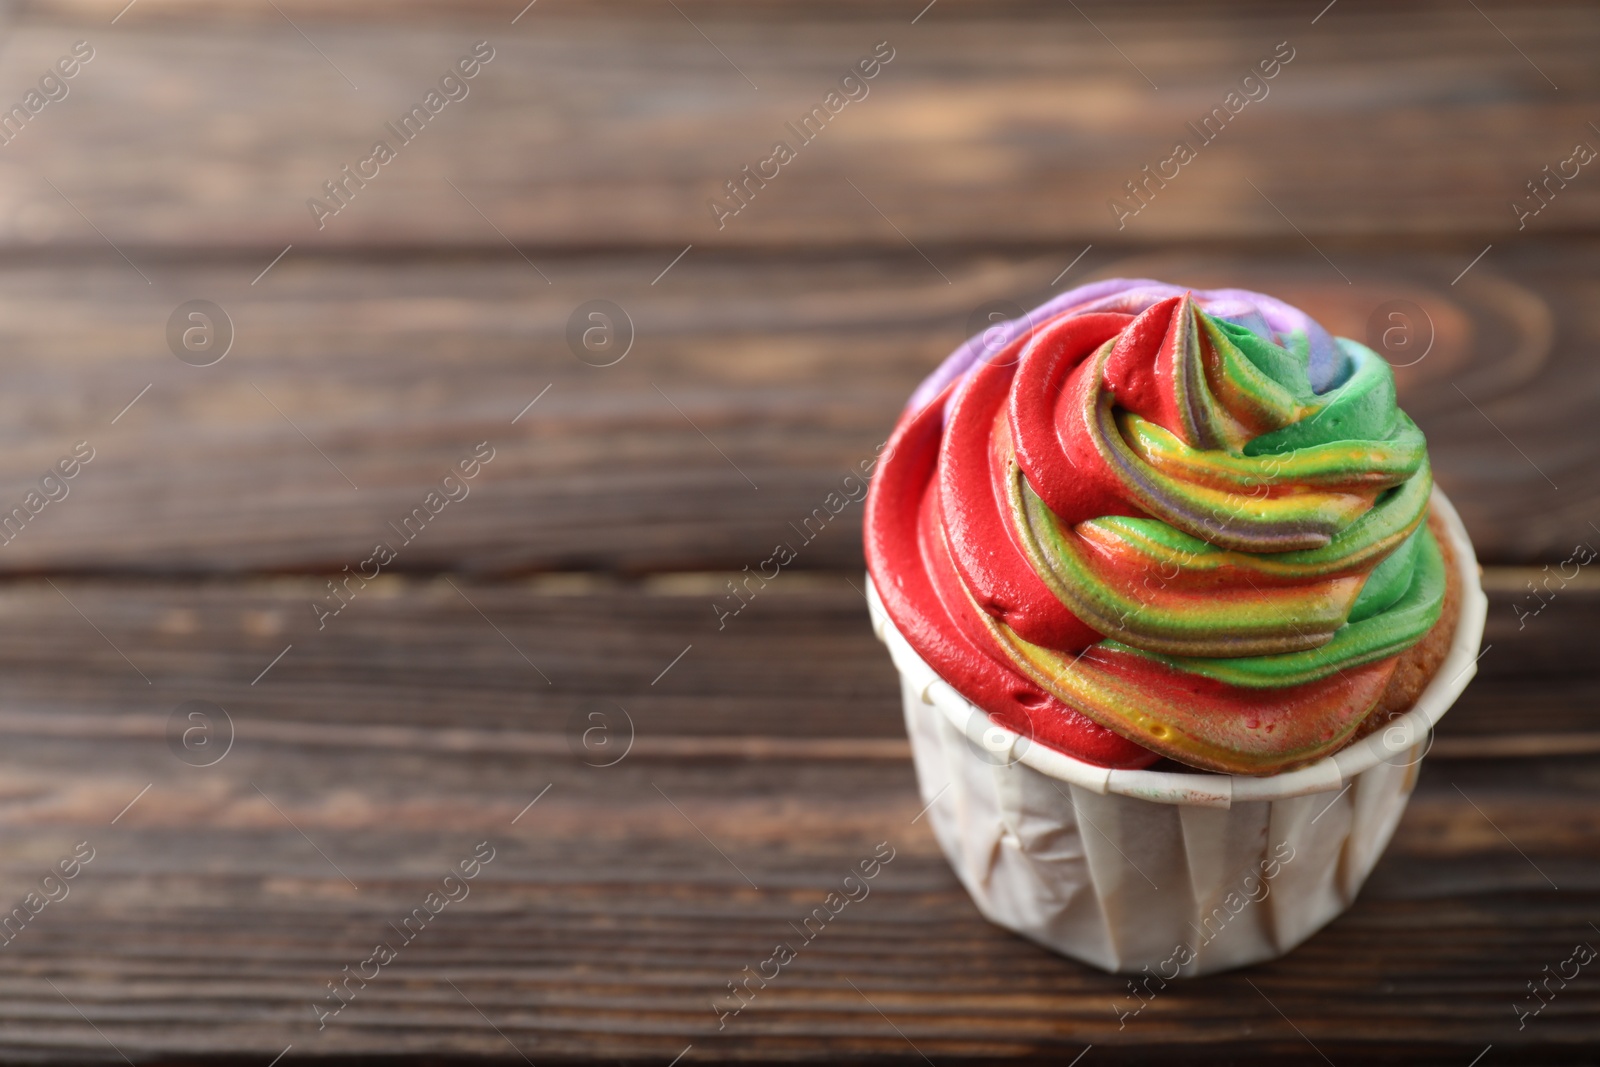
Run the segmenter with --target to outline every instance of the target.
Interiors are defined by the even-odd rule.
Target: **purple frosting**
[[[913,393],[907,408],[917,410],[934,400],[952,382],[969,374],[986,354],[997,352],[1021,333],[1066,311],[1075,314],[1111,311],[1137,315],[1158,302],[1188,292],[1206,313],[1242,326],[1274,344],[1283,345],[1286,339],[1297,334],[1305,337],[1309,350],[1308,376],[1312,389],[1319,394],[1337,386],[1347,372],[1347,361],[1325,329],[1304,312],[1270,296],[1240,289],[1192,290],[1147,279],[1110,279],[1068,290],[1020,318],[990,328],[962,343]]]

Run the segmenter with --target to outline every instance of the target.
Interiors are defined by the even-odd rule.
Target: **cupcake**
[[[1082,287],[965,343],[916,389],[883,455],[867,501],[865,536],[874,624],[900,670],[919,784],[941,846],[982,911],[996,922],[1107,970],[1194,975],[1283,954],[1347,907],[1394,831],[1433,725],[1472,675],[1485,609],[1470,541],[1432,478],[1423,434],[1398,406],[1391,367],[1369,348],[1329,334],[1301,311],[1265,295],[1239,290],[1191,291],[1147,280],[1111,280]]]

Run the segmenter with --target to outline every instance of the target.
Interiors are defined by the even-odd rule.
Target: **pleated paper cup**
[[[1064,955],[1112,972],[1195,977],[1285,955],[1350,906],[1399,823],[1436,723],[1473,677],[1487,609],[1472,546],[1455,510],[1436,488],[1431,506],[1443,521],[1461,579],[1460,614],[1451,649],[1410,712],[1333,755],[1299,770],[1267,777],[1106,769],[1069,757],[1000,726],[946,683],[914,651],[888,618],[873,587],[868,590],[874,629],[888,647],[901,677],[904,712],[922,798],[941,849],[986,918]]]

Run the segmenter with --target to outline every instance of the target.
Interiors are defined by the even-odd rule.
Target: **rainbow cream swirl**
[[[918,389],[896,430],[867,502],[866,541],[869,566],[884,607],[913,647],[952,685],[1002,724],[1070,755],[1107,766],[1144,767],[1163,754],[1197,768],[1266,775],[1313,761],[1345,744],[1378,702],[1402,654],[1439,621],[1446,585],[1443,559],[1426,521],[1432,481],[1423,434],[1397,405],[1390,366],[1366,346],[1330,336],[1303,313],[1269,297],[1239,290],[1187,291],[1152,281],[1111,280],[1073,290],[1023,318],[966,343]]]

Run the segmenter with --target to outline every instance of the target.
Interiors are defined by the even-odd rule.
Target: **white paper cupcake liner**
[[[1151,974],[1159,980],[1210,973],[1282,956],[1350,906],[1401,818],[1436,723],[1473,677],[1487,611],[1474,552],[1458,514],[1437,488],[1431,501],[1453,549],[1461,586],[1460,617],[1448,655],[1410,713],[1339,752],[1303,769],[1268,777],[1108,769],[1081,762],[1001,727],[947,684],[920,658],[890,621],[868,579],[873,628],[888,647],[901,677],[904,711],[922,798],[942,850],[986,918],[1065,955],[1113,972]]]

